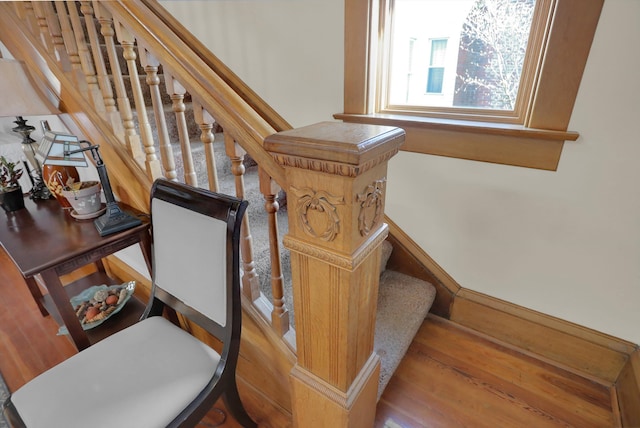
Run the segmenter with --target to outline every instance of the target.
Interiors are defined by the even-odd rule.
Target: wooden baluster
[[[101,94],[92,58],[86,42],[84,29],[79,15],[77,6],[75,0],[67,3],[72,26],[81,65],[87,84],[88,97],[96,110],[104,117],[106,112],[105,104]]]
[[[90,1],[81,1],[81,11],[85,18],[85,24],[90,43],[93,60],[96,68],[97,80],[99,85],[106,111],[107,119],[111,125],[113,132],[121,142],[125,143],[125,135],[122,120],[116,106],[116,102],[111,84],[100,45],[98,34],[94,21],[94,10]]]
[[[281,336],[283,336],[289,331],[290,325],[289,313],[284,303],[284,281],[283,277],[277,218],[277,214],[279,207],[276,197],[280,189],[276,182],[261,168],[259,168],[259,175],[260,189],[265,199],[265,208],[268,218],[269,244],[271,272],[271,285],[273,300],[273,309],[271,314],[272,328]]]
[[[186,90],[174,77],[168,74],[165,69],[167,91],[172,100],[172,108],[175,115],[177,128],[181,150],[184,169],[184,178],[186,183],[191,185],[197,187],[197,176],[195,170],[192,156],[186,119],[185,114],[186,107],[184,103],[184,98]]]
[[[138,126],[142,142],[145,155],[145,164],[148,175],[152,179],[157,178],[160,174],[160,165],[156,156],[151,126],[150,126],[146,109],[146,105],[141,87],[139,73],[138,75],[137,55],[134,48],[135,44],[135,37],[120,23],[116,21],[115,25],[117,37],[119,42],[123,48],[123,57],[126,61],[137,117]]]
[[[57,61],[60,63],[61,69],[67,72],[71,70],[71,66],[70,59],[66,51],[59,20],[50,1],[46,1],[42,2],[37,2],[42,6],[42,11],[46,19],[50,36],[52,39],[54,49],[53,52],[55,53]]]
[[[253,246],[249,223],[249,216],[245,214],[241,229],[240,246],[241,244],[242,266],[243,273],[242,282],[242,290],[245,296],[249,298],[252,302],[257,300],[260,296],[259,278],[255,268],[253,257]],[[235,178],[236,197],[244,199],[245,188],[244,183],[244,176],[245,168],[243,162],[246,153],[242,147],[229,135],[225,132],[224,136],[225,150],[227,155],[231,161],[231,171]]]
[[[62,37],[66,52],[69,58],[73,79],[79,91],[85,99],[90,99],[89,94],[87,80],[84,73],[80,57],[76,40],[71,25],[65,2],[61,1],[55,1],[54,5],[61,31]],[[71,3],[71,8],[75,8],[75,3]]]
[[[101,34],[103,35],[111,70],[111,75],[113,79],[117,97],[117,105],[124,128],[124,140],[130,155],[135,159],[143,159],[143,154],[139,137],[135,128],[130,101],[127,95],[114,40],[115,32],[113,26],[113,19],[107,10],[102,6],[100,2],[94,2],[95,13],[101,25]]]
[[[204,148],[208,178],[209,190],[218,191],[218,178],[213,145],[215,136],[212,131],[215,121],[211,115],[198,103],[195,100],[193,103],[194,115],[196,123],[198,123],[201,131],[200,140],[204,144]]]
[[[153,155],[156,159],[155,161],[149,157],[150,151],[147,152],[148,160],[147,170],[152,172],[152,180],[162,175],[162,169],[164,169],[164,177],[173,181],[177,181],[177,176],[173,151],[171,146],[164,112],[162,99],[159,87],[160,79],[158,75],[159,61],[150,53],[145,48],[140,57],[141,62],[146,72],[146,82],[149,87],[160,151],[160,155],[162,162],[162,167],[158,163],[154,148]],[[145,150],[150,149],[145,146]]]
[[[39,34],[40,39],[43,45],[50,54],[55,55],[55,48],[53,44],[53,39],[50,32],[48,23],[44,8],[42,2],[35,1],[31,3],[37,23]]]
[[[380,361],[373,348],[378,290],[381,246],[388,233],[384,220],[384,196],[388,160],[397,153],[404,140],[404,131],[398,128],[331,122],[322,123],[275,134],[265,138],[264,146],[285,169],[287,180],[287,200],[289,216],[289,229],[283,244],[290,249],[295,312],[297,361],[290,374],[292,398],[293,426],[310,427],[321,421],[323,426],[370,427],[374,425]]]
[[[16,13],[23,21],[27,23],[27,26],[32,34],[37,35],[39,30],[38,25],[37,19],[34,12],[32,2],[30,1],[23,1],[19,2],[14,2]]]

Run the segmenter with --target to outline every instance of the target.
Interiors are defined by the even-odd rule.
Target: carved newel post
[[[383,222],[387,164],[404,140],[404,130],[392,127],[332,122],[321,123],[275,134],[265,139],[265,147],[286,170],[289,232],[284,239],[284,245],[290,250],[296,325],[297,362],[291,373],[293,421],[297,427],[371,427],[374,421],[379,372],[379,358],[373,350],[381,245],[389,230]]]

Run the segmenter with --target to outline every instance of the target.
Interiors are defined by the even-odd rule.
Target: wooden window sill
[[[406,133],[405,143],[400,150],[413,152],[532,168],[556,171],[565,140],[574,141],[580,136],[577,132],[535,129],[511,124],[479,122],[388,114],[340,114],[333,115],[337,119],[348,122],[395,126],[404,129]]]

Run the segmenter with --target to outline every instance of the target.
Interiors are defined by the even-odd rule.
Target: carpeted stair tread
[[[381,359],[378,399],[380,398],[390,379],[405,354],[428,313],[435,298],[435,287],[431,284],[422,280],[391,270],[385,270],[380,278],[376,324],[374,343],[374,349]]]

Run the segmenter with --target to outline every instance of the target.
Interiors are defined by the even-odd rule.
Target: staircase
[[[393,250],[392,244],[386,239],[382,244],[374,349],[380,357],[381,363],[378,395],[379,399],[393,373],[402,359],[433,303],[436,294],[435,287],[426,281],[392,270],[387,270],[386,266]],[[254,257],[254,261],[260,282],[260,290],[269,301],[273,298],[269,280],[271,275],[269,258],[268,227],[259,227],[266,224],[263,198],[259,191],[258,166],[249,159],[244,176],[246,197],[249,202],[248,214],[256,226],[252,229]],[[216,135],[213,145],[216,156],[216,168],[219,175],[219,190],[224,193],[233,193],[234,183],[229,157],[225,156],[223,144],[224,137],[221,133]],[[284,305],[288,308],[294,308],[291,280],[291,270],[289,253],[285,248],[281,256],[284,279]],[[202,143],[195,139],[198,135],[192,135],[191,146],[199,183],[207,183]],[[281,197],[284,206],[279,210],[278,225],[282,237],[288,232],[288,220],[285,197]],[[295,313],[291,310],[290,317],[291,326],[295,329]],[[177,171],[183,171],[181,163],[177,157]],[[177,156],[179,156],[179,148],[174,147]]]
[[[118,198],[142,210],[148,209],[148,191],[154,178],[167,177],[249,199],[248,222],[242,236],[243,304],[245,319],[240,376],[247,395],[269,403],[249,409],[268,427],[271,412],[292,413],[297,425],[304,425],[304,416],[296,416],[296,407],[339,425],[349,415],[372,410],[434,301],[436,289],[429,283],[385,268],[393,249],[376,208],[383,207],[385,162],[398,150],[398,132],[360,127],[356,131],[330,123],[287,134],[291,127],[152,1],[133,0],[108,2],[21,2],[0,4],[0,39],[16,58],[24,60],[46,93],[63,101],[64,120],[70,131],[101,144]],[[326,180],[338,183],[312,195],[306,211],[300,211],[301,195]],[[331,192],[351,186],[366,201],[359,204]],[[353,152],[344,152],[356,135],[375,142]],[[353,239],[334,238],[358,223],[354,218],[367,224],[353,231]],[[331,237],[311,235],[325,227],[337,229]],[[369,386],[377,374],[377,355],[381,358],[376,388]],[[373,182],[375,189],[363,192],[359,186]],[[336,158],[310,158],[336,152]],[[165,70],[160,86],[157,70]],[[164,37],[171,32],[180,40]],[[323,150],[313,149],[319,140]],[[290,200],[296,203],[292,216]]]

